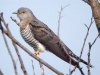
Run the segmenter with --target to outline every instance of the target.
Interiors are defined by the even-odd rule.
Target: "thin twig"
[[[43,63],[42,65],[39,61],[41,71],[41,75],[45,75],[44,72]]]
[[[85,45],[87,39],[89,34],[90,29],[94,21],[93,22],[93,18],[92,16],[91,21],[89,27],[85,25],[87,24],[84,25],[87,27],[87,31],[86,35],[84,39],[83,45],[81,49],[80,58],[81,59],[83,52]],[[79,61],[80,63],[80,60]]]
[[[57,30],[58,28],[57,32],[58,37],[59,35],[61,23],[62,13],[65,8],[69,6],[69,4],[63,7],[61,5],[61,8],[59,12],[58,21],[58,27]]]
[[[12,20],[13,21],[19,26],[19,24],[16,19],[15,19],[12,17],[10,17]]]
[[[31,60],[32,63],[33,75],[35,75],[34,64],[33,65],[33,60]]]
[[[92,45],[89,41],[89,46],[88,59],[88,75],[91,75],[90,68],[91,62],[90,64],[91,58],[90,57],[91,53],[90,55],[91,51],[91,49],[95,43],[99,36],[99,34],[92,43]]]
[[[12,43],[16,51],[19,61],[21,65],[21,68],[24,74],[24,75],[28,75],[26,70],[25,67],[25,66],[21,57],[16,44],[12,41]]]
[[[26,70],[22,59],[19,52],[17,47],[15,43],[12,41],[12,43],[15,49],[19,59],[21,66],[22,72],[23,70],[24,75],[28,75]],[[9,28],[4,19],[2,15],[2,21],[4,24],[9,34],[11,35],[11,30],[10,32]]]
[[[91,61],[90,56],[91,48],[91,44],[89,42],[89,47],[88,58],[88,75],[92,75],[90,73],[90,59]]]
[[[78,60],[78,64],[79,63],[83,53],[86,41],[88,37],[90,29],[94,21],[92,16],[91,21],[89,27],[85,24],[86,28],[87,28],[87,32],[85,37],[84,40],[81,50],[80,55],[80,59]],[[76,65],[71,72],[72,74],[74,72],[77,67]]]
[[[2,31],[2,35],[4,39],[5,44],[7,48],[9,54],[13,63],[14,71],[15,71],[15,75],[18,75],[16,65],[15,61],[12,54],[8,44],[5,36],[3,32]]]
[[[9,46],[6,38],[4,33],[3,32],[3,27],[1,21],[4,23],[3,20],[4,22],[3,13],[0,13],[0,25],[2,26],[0,26],[2,29],[1,28],[2,32],[2,35],[6,46],[9,54],[11,58],[13,65],[15,73],[15,75],[18,75],[17,70],[16,64],[12,54]],[[5,27],[7,27],[8,26],[5,22]]]
[[[19,59],[21,66],[22,72],[23,70],[24,75],[28,75],[26,69],[25,69],[23,61],[20,55],[17,47],[15,43],[12,41],[12,43],[15,49]],[[2,15],[2,21],[4,24],[4,25],[6,28],[8,32],[8,34],[12,35],[11,34],[11,32],[8,27],[8,26],[5,21]]]
[[[100,34],[98,34],[98,35],[94,40],[91,45],[92,47],[94,45],[98,38],[99,36],[100,38]]]
[[[91,24],[90,22],[89,28],[87,25],[87,31],[86,35],[84,39],[83,45],[81,49],[80,58],[82,57],[83,52],[85,45],[87,39],[89,34],[90,29],[94,21],[92,16],[91,20]],[[86,25],[85,24],[85,26],[86,26]]]

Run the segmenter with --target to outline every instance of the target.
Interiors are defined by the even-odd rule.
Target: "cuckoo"
[[[19,23],[20,31],[20,32],[23,38],[30,46],[34,48],[35,52],[35,55],[38,55],[43,52],[47,50],[48,51],[49,51],[54,54],[58,57],[60,58],[66,62],[67,62],[73,65],[73,66],[77,66],[78,69],[79,67],[78,59],[79,60],[81,60],[79,61],[87,65],[88,65],[88,63],[82,59],[81,59],[70,50],[60,39],[46,24],[36,18],[32,12],[29,8],[22,7],[18,9],[16,13],[15,11],[14,14],[18,14],[17,15],[20,20],[20,25]]]

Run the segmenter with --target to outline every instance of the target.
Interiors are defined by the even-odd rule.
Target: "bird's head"
[[[19,8],[16,13],[15,11],[13,14],[17,14],[17,15],[20,20],[20,21],[26,19],[31,19],[35,17],[30,9],[23,7]]]

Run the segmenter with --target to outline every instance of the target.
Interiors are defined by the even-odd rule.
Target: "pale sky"
[[[90,6],[87,5],[87,4],[80,0],[40,0],[42,1],[38,0],[2,0],[0,3],[0,12],[3,12],[6,21],[9,25],[9,27],[14,37],[33,52],[34,54],[34,51],[22,38],[20,34],[19,28],[10,18],[11,16],[15,18],[19,21],[16,15],[14,15],[11,13],[17,11],[18,8],[22,7],[26,7],[31,9],[36,17],[40,20],[47,24],[57,35],[58,16],[58,13],[61,7],[61,6],[65,6],[69,4],[69,6],[65,8],[62,14],[61,22],[60,35],[61,40],[77,55],[79,56],[86,32],[87,30],[85,26],[83,25],[85,24],[89,25],[90,23],[91,15],[91,11]],[[0,43],[1,41],[0,48],[0,69],[3,71],[4,75],[14,75],[14,72],[11,59],[6,48],[1,34],[0,35]],[[68,74],[70,65],[49,52],[45,52],[39,56],[41,58],[57,69],[65,74]],[[95,67],[91,69],[91,75],[99,75],[100,69],[100,62],[99,58],[100,56],[99,52],[100,46],[99,47],[100,41],[100,39],[99,38],[93,47],[92,46],[91,57],[91,64]],[[27,71],[28,71],[28,75],[32,75],[32,71],[31,60],[35,61],[34,62],[35,71],[36,75],[40,75],[39,63],[33,58],[31,57],[25,52],[20,48],[19,49],[20,53],[22,57]],[[89,34],[88,40],[86,44],[82,58],[87,61],[88,43],[93,41],[97,35],[98,33],[95,24],[93,24],[90,31],[90,36]],[[11,50],[16,61],[18,72],[19,75],[23,75],[23,74],[20,68],[19,62],[14,49],[10,40],[8,38],[8,40],[10,47]],[[44,67],[45,75],[56,75],[55,73],[48,69],[49,68]],[[87,69],[86,65],[82,64],[81,63],[81,67],[83,67],[83,70],[85,73],[87,75]],[[74,75],[81,75],[78,69],[77,71],[72,74]]]

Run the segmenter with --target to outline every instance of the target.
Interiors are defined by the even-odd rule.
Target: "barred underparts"
[[[20,32],[23,38],[28,44],[34,48],[34,50],[38,50],[43,51],[45,50],[45,48],[39,41],[34,38],[34,34],[31,33],[31,30],[29,25],[26,25],[28,26],[24,29],[20,29]]]

